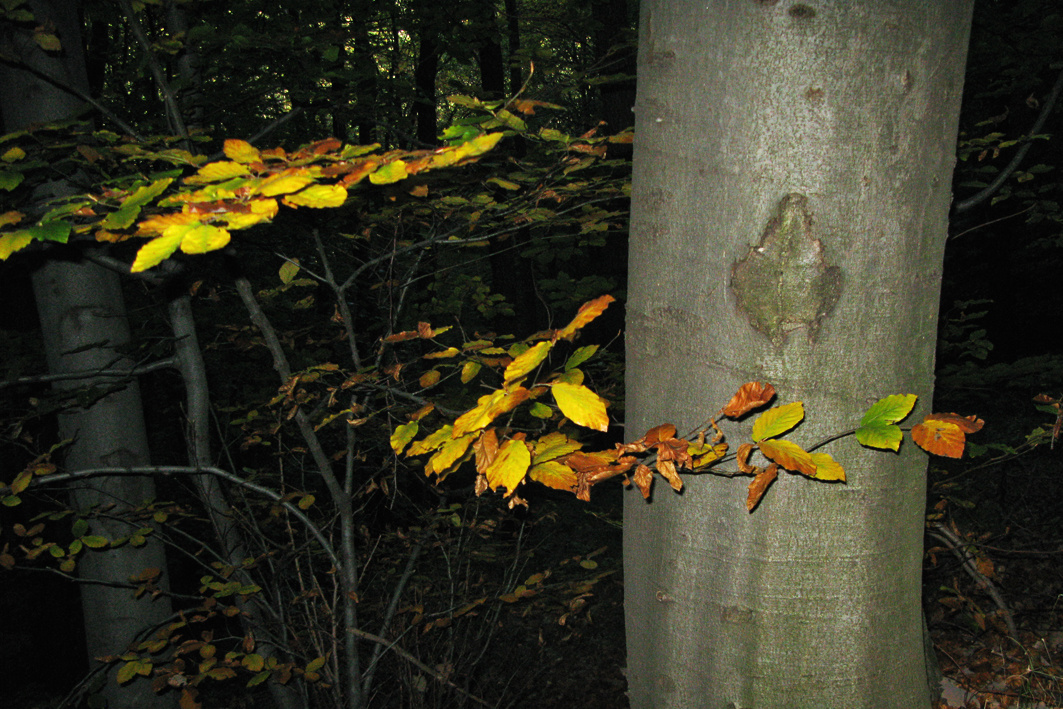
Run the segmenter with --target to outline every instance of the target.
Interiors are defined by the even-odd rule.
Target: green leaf
[[[898,451],[903,438],[902,430],[897,425],[881,425],[879,426],[864,426],[857,429],[855,433],[856,439],[860,444],[871,448]]]
[[[11,171],[0,171],[0,189],[7,191],[11,191],[20,185],[24,181],[24,176],[21,172]]]
[[[862,427],[893,424],[904,419],[912,410],[918,397],[913,394],[895,394],[881,399],[870,407],[861,420],[860,425]]]
[[[804,419],[803,402],[795,402],[770,409],[759,416],[753,424],[752,439],[755,443],[779,435],[791,429]]]
[[[402,180],[407,177],[406,164],[403,160],[395,160],[378,169],[369,175],[370,183],[377,185],[381,185],[394,183]]]
[[[592,357],[599,349],[599,345],[588,345],[579,348],[573,352],[566,362],[564,367],[566,371],[577,367]]]

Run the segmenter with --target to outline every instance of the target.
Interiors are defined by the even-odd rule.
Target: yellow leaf
[[[443,444],[439,449],[429,460],[425,467],[426,475],[434,473],[442,478],[456,462],[463,457],[476,437],[475,433],[456,438],[452,438]]]
[[[494,490],[501,486],[506,487],[506,495],[511,495],[527,473],[530,463],[530,454],[527,447],[523,441],[511,439],[505,442],[499,449],[497,456],[486,469],[485,473],[489,487]]]
[[[557,332],[556,339],[570,339],[574,337],[576,332],[601,314],[615,299],[609,295],[604,295],[582,305],[574,319],[564,328]]]
[[[377,169],[369,175],[370,183],[378,185],[391,184],[402,180],[407,177],[406,164],[403,160],[395,160]]]
[[[22,213],[17,211],[8,211],[0,215],[0,226],[4,226],[18,223],[26,216]]]
[[[238,163],[245,164],[262,160],[259,151],[246,141],[235,139],[226,139],[224,143],[224,153],[229,159]]]
[[[812,459],[816,466],[815,479],[826,481],[836,481],[845,482],[846,478],[844,468],[838,463],[827,453],[812,453]]]
[[[817,469],[811,455],[793,442],[785,440],[763,440],[758,443],[761,453],[766,457],[785,469],[811,476],[816,475]]]
[[[263,196],[273,196],[294,193],[313,183],[314,180],[306,176],[290,174],[283,174],[269,178],[262,183],[256,191]]]
[[[142,236],[155,234],[160,235],[170,226],[181,224],[195,224],[200,223],[200,215],[195,214],[188,212],[179,212],[181,213],[162,214],[150,217],[138,223],[137,235]]]
[[[345,188],[339,185],[313,185],[297,193],[284,197],[284,202],[290,205],[317,208],[330,208],[342,206],[347,198],[347,192]]]
[[[13,232],[0,236],[0,260],[5,260],[13,253],[20,250],[30,244],[33,240],[30,234],[24,230]]]
[[[411,456],[421,455],[430,451],[435,450],[448,441],[452,439],[453,425],[446,424],[423,439],[414,443],[410,447],[406,455]]]
[[[581,385],[575,385],[559,381],[552,384],[552,393],[563,415],[578,425],[605,432],[608,428],[608,417],[606,413],[606,402],[591,390]]]
[[[259,199],[246,203],[250,208],[251,212],[227,212],[222,218],[228,228],[235,230],[247,228],[264,221],[269,221],[277,214],[279,207],[275,199]]]
[[[506,368],[504,376],[504,385],[507,386],[513,382],[522,378],[544,361],[553,345],[550,341],[544,341],[536,344],[515,358]]]
[[[224,161],[209,163],[200,168],[196,175],[188,177],[185,181],[192,184],[207,182],[217,182],[244,175],[250,174],[248,169],[245,166],[235,162]]]
[[[18,147],[14,147],[0,155],[0,160],[7,163],[12,163],[20,160],[26,157],[26,154],[24,150]]]
[[[799,402],[792,403],[770,409],[759,416],[753,424],[751,439],[756,442],[782,434],[797,425],[804,417],[803,404]]]
[[[529,397],[531,393],[527,388],[518,387],[510,391],[497,390],[479,398],[477,406],[461,415],[455,420],[452,435],[456,437],[482,429],[499,416],[510,411]]]
[[[203,254],[223,248],[230,242],[230,235],[227,230],[210,225],[202,224],[195,225],[179,225],[170,227],[164,232],[163,237],[171,237],[181,233],[180,249],[185,253],[190,254]]]
[[[157,265],[174,253],[181,244],[183,233],[171,233],[171,229],[176,229],[180,227],[169,227],[163,235],[152,240],[139,249],[131,269],[132,273],[142,272]]]
[[[533,480],[551,488],[571,492],[577,488],[577,477],[575,471],[554,459],[546,462],[534,465],[528,470],[528,476]]]

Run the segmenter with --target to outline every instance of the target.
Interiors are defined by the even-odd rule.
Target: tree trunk
[[[686,432],[710,417],[746,380],[770,381],[784,401],[803,400],[809,418],[791,438],[807,445],[853,427],[873,400],[892,393],[914,393],[925,406],[931,399],[938,299],[971,0],[866,0],[847,4],[644,0],[641,14],[627,334],[627,425],[631,438],[666,420]],[[850,438],[825,448],[848,470],[847,485],[829,485],[784,474],[751,515],[744,508],[748,478],[690,477],[681,497],[658,486],[650,504],[631,494],[625,510],[625,581],[629,690],[632,708],[929,708],[920,603],[925,458],[908,443],[899,455],[862,449]],[[737,266],[759,260],[770,265],[758,270]]]
[[[132,362],[120,352],[130,339],[118,276],[89,262],[55,260],[34,274],[33,280],[50,372],[54,374],[77,372],[110,372],[130,369]],[[129,544],[113,550],[86,553],[78,562],[78,577],[95,583],[80,586],[89,658],[122,653],[130,643],[171,615],[166,597],[152,600],[149,594],[135,601],[132,590],[108,585],[129,583],[129,578],[151,567],[165,573],[165,558],[162,546],[152,541],[138,549]],[[126,467],[150,463],[139,390],[134,379],[86,408],[73,410],[59,417],[60,437],[74,440],[66,449],[65,464],[72,471],[104,466]],[[81,53],[76,2],[39,0],[30,3],[37,24],[55,27],[64,49],[57,57],[44,54],[27,34],[12,32],[3,38],[5,55],[18,57],[33,69],[87,91],[87,79]],[[12,131],[34,123],[68,118],[82,108],[79,101],[32,74],[6,66],[0,72],[0,105],[6,130]],[[125,476],[89,482],[73,490],[73,505],[82,509],[95,505],[114,505],[111,518],[155,496],[153,481],[146,477]],[[102,693],[111,709],[173,706],[173,698],[155,696],[146,680],[121,687],[110,677]],[[113,538],[127,537],[134,529],[123,522],[102,520],[92,522],[93,533]],[[122,383],[119,378],[104,375],[55,386],[77,387],[88,383],[106,387]],[[59,194],[68,188],[58,183],[49,189]]]

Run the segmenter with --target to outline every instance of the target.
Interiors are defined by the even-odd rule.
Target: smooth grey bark
[[[130,340],[118,275],[84,260],[52,260],[32,276],[50,373],[127,371],[133,364],[120,350]],[[130,577],[152,567],[165,574],[165,556],[161,544],[151,541],[139,549],[128,544],[113,550],[87,552],[78,561],[79,578],[101,582],[80,586],[89,659],[119,653],[172,614],[165,596],[154,600],[148,594],[137,601],[130,589],[104,584],[128,584]],[[65,466],[71,470],[108,466],[122,467],[148,464],[149,456],[139,390],[135,381],[131,381],[85,408],[71,410],[59,417],[60,437],[74,441],[65,450]],[[64,48],[57,56],[43,53],[27,34],[8,28],[1,41],[6,55],[17,57],[37,71],[86,92],[87,88],[75,2],[37,0],[29,4],[39,25],[53,22]],[[32,73],[5,64],[0,70],[0,100],[4,126],[9,132],[34,123],[69,118],[83,108],[78,100]],[[72,489],[72,503],[79,508],[113,504],[109,519],[93,520],[92,532],[112,538],[127,537],[135,528],[117,518],[123,511],[155,497],[154,485],[148,477],[100,478]],[[102,692],[111,709],[137,709],[174,705],[173,697],[157,697],[145,680],[121,688],[111,677]],[[55,384],[68,389],[87,384],[109,387],[122,380],[105,376]],[[59,183],[48,188],[58,194],[70,189]]]
[[[808,445],[854,427],[869,405],[886,394],[919,394],[916,416],[926,412],[932,390],[937,308],[971,0],[919,0],[798,3],[668,0],[644,0],[641,14],[627,317],[627,429],[631,438],[666,420],[685,432],[705,421],[746,381],[771,381],[784,401],[803,400],[808,419],[789,439]],[[909,442],[897,454],[864,450],[850,438],[825,447],[848,471],[847,485],[830,485],[783,473],[754,513],[745,512],[747,478],[688,476],[682,497],[659,485],[650,504],[631,493],[625,508],[625,586],[629,691],[632,707],[730,709],[929,708],[922,636],[920,595],[926,460]],[[828,264],[840,267],[843,281],[837,306],[821,319],[809,313],[808,279],[782,261],[784,287],[763,305],[777,326],[774,338],[755,329],[731,287],[734,264],[748,257],[787,194],[802,195]],[[730,437],[734,447],[748,434],[748,419]],[[795,260],[808,250],[790,249]]]

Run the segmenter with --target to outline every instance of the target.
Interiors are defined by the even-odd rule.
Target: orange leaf
[[[582,305],[574,319],[564,328],[557,332],[554,339],[571,339],[575,337],[576,332],[601,314],[615,299],[609,295],[604,295]]]
[[[926,416],[925,421],[930,420],[941,421],[951,423],[958,427],[966,434],[974,433],[980,431],[985,422],[975,416],[962,417],[954,413],[933,413]]]
[[[729,418],[737,418],[770,402],[775,397],[775,390],[771,384],[760,382],[749,382],[742,385],[722,411],[723,415]]]
[[[493,428],[486,430],[473,445],[476,457],[476,464],[477,472],[482,475],[495,459],[498,452],[498,440],[496,430]]]
[[[810,454],[791,441],[775,439],[759,441],[758,445],[762,454],[782,467],[793,472],[799,472],[809,476],[816,476],[816,466]]]
[[[954,458],[961,458],[965,444],[964,430],[958,425],[950,421],[936,420],[928,417],[922,423],[914,425],[911,432],[914,442],[928,452],[935,455]]]
[[[645,465],[639,463],[633,476],[635,485],[638,487],[644,498],[648,499],[651,491],[653,476],[652,471]]]
[[[749,459],[752,453],[756,448],[753,444],[745,443],[740,445],[736,453],[736,462],[741,472],[745,474],[749,474],[754,472],[755,468],[749,463]]]
[[[765,470],[758,472],[754,479],[749,485],[747,497],[747,511],[752,512],[759,503],[768,488],[774,481],[777,478],[778,466],[772,464]]]

